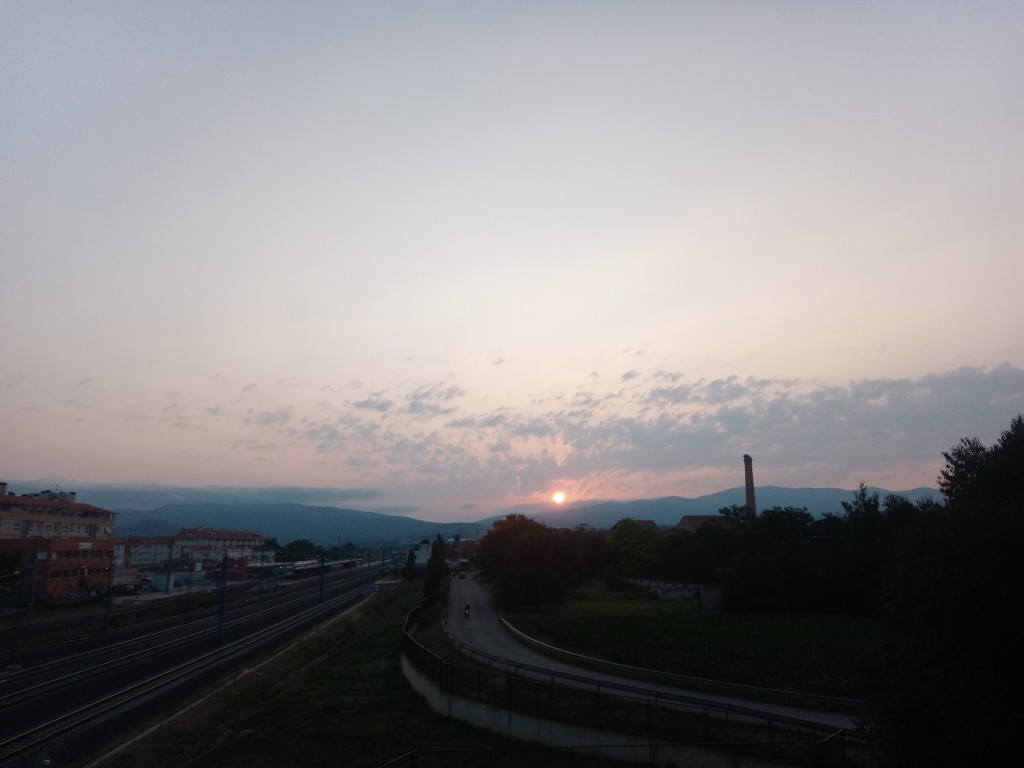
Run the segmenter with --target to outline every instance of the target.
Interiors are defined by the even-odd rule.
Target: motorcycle
[[[469,605],[467,604],[464,609],[464,616],[467,620],[470,616],[471,610]]]

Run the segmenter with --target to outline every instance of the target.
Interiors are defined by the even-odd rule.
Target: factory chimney
[[[752,464],[752,460],[751,456],[744,454],[743,458],[744,462],[745,476],[746,504],[751,514],[756,515],[756,507],[754,485]]]

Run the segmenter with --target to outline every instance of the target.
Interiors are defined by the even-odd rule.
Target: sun
[[[565,493],[560,491],[556,491],[551,497],[552,501],[556,504],[561,504],[565,502],[566,497]]]

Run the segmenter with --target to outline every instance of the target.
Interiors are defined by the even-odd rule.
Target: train
[[[337,569],[351,569],[365,565],[365,558],[346,559],[322,562],[318,559],[304,560],[250,567],[250,571],[259,571],[267,575],[274,575],[285,578],[301,578],[319,574],[322,569],[327,572]]]

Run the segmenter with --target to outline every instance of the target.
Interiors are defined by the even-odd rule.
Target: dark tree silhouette
[[[310,540],[304,539],[289,542],[284,548],[284,553],[286,560],[290,561],[314,559],[317,555],[319,550]]]
[[[447,546],[441,535],[438,533],[431,549],[430,556],[425,566],[424,595],[430,595],[441,587],[444,578],[447,572],[446,555]]]
[[[987,449],[973,439],[962,442],[944,455],[948,463],[938,479],[949,502],[944,506],[927,506],[900,538],[893,575],[887,586],[885,620],[893,636],[871,682],[876,742],[885,765],[904,766],[998,765],[1018,751],[1018,731],[1024,712],[1019,692],[1024,688],[1024,668],[1019,659],[1024,643],[1024,571],[1019,566],[1020,546],[1024,536],[1024,420],[1018,415],[996,444]]]
[[[536,606],[560,602],[569,591],[595,575],[589,568],[600,568],[600,554],[590,532],[584,529],[568,530],[553,529],[522,515],[512,514],[494,524],[479,543],[479,559],[486,579],[492,584],[497,602],[504,606]]]
[[[408,552],[406,563],[404,570],[404,578],[412,580],[416,574],[416,549],[411,547]]]
[[[977,437],[962,438],[958,444],[942,454],[946,462],[946,467],[939,473],[938,486],[941,492],[950,500],[964,496],[974,487],[978,485],[979,478],[988,456],[988,450]]]

